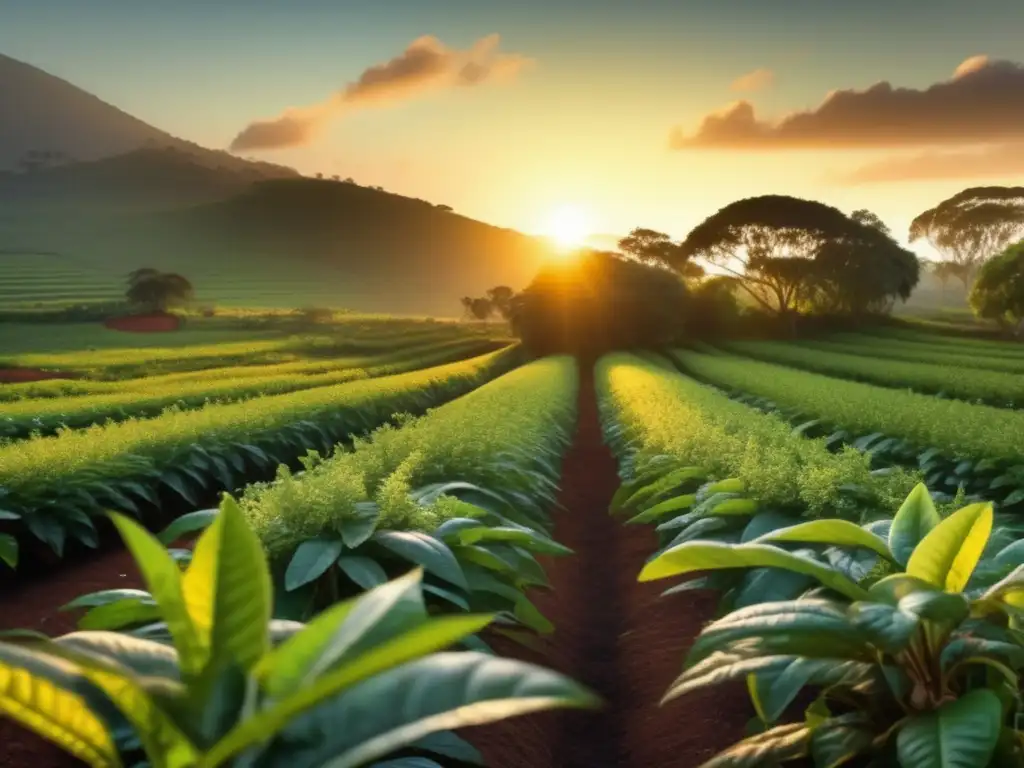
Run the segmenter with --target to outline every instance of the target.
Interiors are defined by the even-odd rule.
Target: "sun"
[[[553,210],[548,221],[547,233],[558,245],[565,249],[575,248],[583,245],[586,239],[591,233],[589,217],[587,211],[578,205],[563,205]]]

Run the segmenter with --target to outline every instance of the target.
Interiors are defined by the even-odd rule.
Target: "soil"
[[[178,330],[181,326],[181,318],[168,313],[152,313],[143,315],[134,315],[112,318],[104,322],[105,327],[120,331],[144,333],[155,332],[168,332]]]
[[[693,693],[659,707],[660,698],[682,670],[685,654],[705,622],[712,618],[716,595],[697,591],[662,597],[666,582],[638,583],[635,578],[658,545],[653,530],[644,526],[626,526],[607,512],[618,485],[616,461],[603,441],[599,424],[591,366],[582,365],[578,431],[564,462],[554,538],[574,550],[573,557],[544,559],[553,590],[531,594],[531,599],[557,625],[546,657],[504,641],[491,644],[501,654],[555,668],[588,685],[607,702],[599,712],[564,711],[540,713],[464,731],[462,735],[479,748],[492,768],[691,768],[743,737],[745,725],[753,713],[743,685],[723,685]]]
[[[22,383],[40,381],[52,379],[66,379],[77,378],[76,374],[68,372],[55,371],[51,371],[33,368],[25,368],[10,367],[6,368],[0,368],[0,383]]]
[[[607,512],[618,482],[616,461],[601,439],[591,366],[582,365],[578,431],[565,459],[554,538],[574,550],[574,556],[542,559],[553,589],[533,591],[530,598],[558,627],[539,653],[496,634],[486,638],[497,653],[556,669],[588,685],[607,702],[603,710],[543,712],[466,730],[461,734],[481,750],[490,768],[692,768],[742,737],[745,723],[753,715],[743,684],[706,689],[659,706],[661,696],[681,670],[686,650],[713,613],[715,594],[695,592],[660,597],[666,582],[638,583],[635,578],[657,545],[653,531],[643,526],[627,526]],[[4,591],[0,628],[23,627],[54,635],[73,630],[75,617],[56,609],[84,592],[113,587],[138,588],[142,583],[127,551],[113,550],[81,562],[67,563],[49,579],[18,584]],[[0,720],[0,768],[68,768],[83,765],[9,722]]]

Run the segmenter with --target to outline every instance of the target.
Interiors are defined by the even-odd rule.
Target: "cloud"
[[[499,52],[500,36],[493,33],[478,40],[467,50],[451,49],[434,36],[423,36],[416,39],[400,54],[385,62],[369,67],[356,79],[321,103],[306,107],[290,108],[277,117],[252,122],[237,135],[230,145],[232,151],[279,149],[307,144],[314,139],[325,125],[345,112],[378,104],[409,99],[428,92],[450,88],[469,87],[515,78],[531,61],[521,55]]]
[[[890,157],[864,165],[848,173],[828,175],[824,180],[843,185],[856,185],[908,181],[925,181],[1004,177],[1024,177],[1024,141],[981,148],[970,151],[931,151],[900,157]]]
[[[816,109],[789,114],[776,123],[759,119],[750,101],[740,101],[721,111],[705,116],[694,134],[677,127],[671,130],[670,145],[676,149],[696,148],[773,149],[905,147],[935,145],[968,145],[1024,137],[1024,64],[975,55],[960,64],[951,78],[922,89],[896,88],[884,80],[864,90],[833,90]]]
[[[766,68],[759,68],[744,74],[735,79],[730,86],[730,90],[735,91],[754,91],[766,88],[773,84],[775,76],[774,72]]]

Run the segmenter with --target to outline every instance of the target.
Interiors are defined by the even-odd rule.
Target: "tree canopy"
[[[148,310],[164,312],[173,305],[186,301],[193,296],[193,286],[184,276],[174,273],[164,273],[151,268],[140,268],[129,274],[126,297],[130,303],[141,306]]]
[[[514,297],[512,308],[513,328],[526,347],[537,354],[564,352],[598,354],[609,350],[652,346],[669,343],[681,334],[685,325],[688,292],[684,280],[673,270],[651,266],[615,253],[586,249],[569,263],[551,264],[542,269],[528,287]]]
[[[743,199],[724,207],[693,229],[678,250],[678,259],[703,258],[726,273],[764,309],[783,315],[803,309],[832,313],[858,313],[882,309],[896,297],[907,298],[920,275],[916,257],[893,241],[885,224],[872,212],[862,209],[849,216],[829,205],[790,196],[770,195]]]
[[[1004,327],[1014,324],[1019,327],[1024,321],[1024,242],[1019,242],[988,261],[982,266],[970,294],[969,301],[976,315],[982,318],[994,320]]]
[[[949,271],[968,287],[979,267],[988,259],[1024,235],[1024,187],[993,187],[968,188],[920,214],[911,223],[909,233],[910,243],[924,238],[941,254],[957,267]]]
[[[645,228],[634,228],[629,235],[619,240],[617,244],[620,251],[633,259],[652,266],[665,266],[676,270],[686,278],[698,278],[704,275],[704,269],[690,259],[683,256],[681,252],[681,244],[672,242],[668,234]]]

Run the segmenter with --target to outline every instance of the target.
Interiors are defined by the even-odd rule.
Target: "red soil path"
[[[602,440],[591,366],[582,365],[578,431],[564,462],[554,538],[576,552],[568,558],[547,558],[545,564],[553,590],[530,595],[538,606],[557,625],[546,657],[506,642],[492,642],[497,652],[556,668],[593,688],[608,704],[602,712],[547,712],[467,730],[462,735],[476,745],[492,768],[691,768],[743,737],[744,724],[753,714],[742,684],[699,691],[659,707],[661,696],[681,671],[685,654],[703,625],[712,617],[716,595],[694,591],[660,598],[666,582],[638,583],[635,578],[658,544],[649,526],[626,526],[607,512],[618,483],[616,461]]]
[[[563,464],[561,508],[556,514],[555,539],[575,550],[574,556],[543,559],[553,590],[535,592],[530,598],[558,626],[542,655],[499,636],[487,638],[497,652],[557,669],[592,687],[608,704],[597,712],[566,711],[541,713],[464,731],[463,736],[478,746],[490,768],[692,768],[740,738],[752,712],[743,686],[722,686],[688,695],[660,707],[658,701],[681,669],[686,650],[714,610],[715,594],[692,592],[660,598],[665,582],[639,584],[635,577],[658,543],[649,527],[624,525],[606,511],[618,484],[616,462],[601,438],[591,366],[582,366],[578,432]],[[141,588],[141,581],[128,553],[117,549],[90,561],[67,565],[47,580],[24,584],[6,592],[0,601],[0,629],[18,627],[36,629],[54,635],[73,630],[75,617],[55,609],[84,592],[113,587]],[[0,768],[74,768],[81,764],[9,722],[0,720]]]
[[[76,374],[58,371],[50,371],[32,368],[20,368],[12,367],[10,368],[0,368],[0,383],[19,383],[39,381],[59,378],[63,379],[76,378]]]
[[[139,332],[143,333],[154,332],[166,332],[178,330],[181,325],[181,319],[174,315],[166,313],[154,313],[145,315],[134,315],[112,318],[104,322],[105,327],[115,330],[130,332]]]

